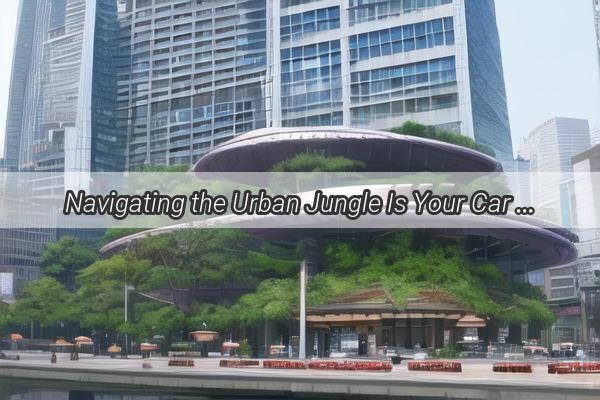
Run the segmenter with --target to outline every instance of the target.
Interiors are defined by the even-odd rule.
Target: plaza
[[[425,372],[409,371],[405,365],[394,366],[392,372],[358,372],[299,370],[268,370],[260,368],[218,368],[218,359],[207,359],[197,360],[194,367],[168,367],[166,358],[138,359],[82,358],[78,361],[69,361],[67,356],[60,357],[57,364],[51,365],[49,353],[21,354],[21,361],[0,360],[0,378],[35,380],[31,386],[44,385],[45,380],[62,382],[62,387],[73,385],[81,390],[97,390],[102,387],[106,390],[149,390],[155,393],[234,396],[279,396],[287,398],[354,398],[365,399],[406,397],[419,398],[447,398],[508,400],[519,399],[596,399],[600,394],[600,375],[549,375],[545,363],[534,364],[533,373],[493,373],[491,361],[475,361],[463,360],[462,373]],[[151,369],[143,368],[144,361],[151,364]]]

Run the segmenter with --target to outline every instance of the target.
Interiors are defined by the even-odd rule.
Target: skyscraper
[[[265,0],[183,1],[127,0],[121,3],[121,49],[131,51],[131,63],[118,69],[119,99],[119,112],[123,117],[128,130],[128,162],[130,167],[146,164],[179,164],[190,165],[213,146],[244,132],[266,126],[267,74],[273,68],[267,64],[267,5]]]
[[[567,227],[572,227],[576,220],[575,208],[572,203],[573,185],[573,168],[571,162],[572,157],[591,147],[589,124],[587,120],[568,118],[554,118],[545,122],[530,133],[528,140],[530,155],[530,168],[532,173],[543,173],[535,175],[532,181],[532,201],[537,206],[543,207],[556,215],[547,215]]]
[[[21,0],[17,30],[6,133],[5,160],[11,170],[24,170],[61,172],[122,170],[124,166],[124,133],[119,134],[115,121],[116,103],[116,43],[119,31],[116,2],[109,0]]]
[[[266,126],[296,126],[339,125],[389,129],[413,120],[462,133],[493,149],[500,159],[513,159],[494,0],[411,0],[378,2],[314,0],[264,0],[205,2],[142,0],[123,0],[121,13],[122,46],[131,50],[131,64],[119,70],[119,111],[129,122],[129,165],[152,164],[191,164],[215,145],[246,131]]]
[[[40,171],[57,173],[39,186],[36,193],[43,197],[63,194],[66,182],[59,181],[64,172],[84,172],[124,170],[125,131],[119,133],[116,121],[116,102],[117,98],[116,69],[120,55],[115,45],[119,32],[117,5],[113,0],[20,0],[6,129],[5,168],[11,171]],[[15,289],[39,275],[39,256],[48,242],[56,239],[60,234],[52,220],[53,214],[41,214],[32,205],[27,205],[31,220],[47,224],[47,228],[0,229],[0,271],[13,277]]]

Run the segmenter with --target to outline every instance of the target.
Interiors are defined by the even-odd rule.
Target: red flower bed
[[[308,368],[319,370],[332,370],[355,371],[384,371],[388,372],[392,370],[392,363],[388,361],[317,361],[312,361],[308,364]]]
[[[260,361],[258,360],[248,360],[228,359],[227,359],[220,360],[219,365],[221,367],[235,368],[246,367],[259,367],[260,365]]]
[[[388,361],[353,361],[347,363],[352,364],[354,369],[360,371],[383,371],[388,372],[392,370],[392,363]]]
[[[308,365],[309,370],[310,369],[325,370],[333,370],[338,369],[339,362],[337,361],[310,361]]]
[[[498,363],[493,365],[493,372],[514,373],[531,373],[533,372],[531,364],[521,363]]]
[[[457,362],[439,361],[410,361],[408,364],[409,371],[421,371],[444,372],[462,372],[462,367],[461,363]]]
[[[596,373],[600,373],[600,362],[590,362],[586,363],[580,362],[565,362],[561,363],[554,363],[548,364],[548,373],[553,374],[575,374]]]
[[[306,369],[306,363],[303,361],[276,360],[266,360],[262,362],[264,368],[279,369]]]

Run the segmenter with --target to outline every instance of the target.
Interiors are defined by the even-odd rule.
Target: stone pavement
[[[0,360],[0,377],[43,380],[77,382],[97,386],[119,386],[153,388],[162,392],[181,392],[212,395],[266,395],[295,397],[325,397],[390,398],[403,396],[506,400],[593,399],[600,399],[600,374],[572,375],[548,375],[546,362],[534,364],[534,373],[492,373],[493,362],[485,360],[463,360],[463,373],[448,373],[408,371],[406,365],[395,366],[391,372],[365,372],[298,370],[277,370],[258,368],[218,368],[219,359],[195,359],[195,367],[168,367],[168,358],[134,359],[114,359],[81,355],[80,361],[70,361],[67,354],[60,354],[57,364],[50,364],[50,353],[40,353],[32,354],[20,353],[21,361]],[[153,364],[151,369],[142,368],[144,361]]]

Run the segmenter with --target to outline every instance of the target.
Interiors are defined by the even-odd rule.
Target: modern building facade
[[[570,159],[577,154],[591,147],[590,132],[589,125],[587,120],[569,118],[554,118],[545,122],[530,133],[528,140],[530,155],[530,168],[532,173],[538,173],[532,181],[532,202],[544,212],[546,216],[568,227],[574,227],[577,218],[574,214],[576,208],[573,203],[574,199],[573,184],[573,168]]]
[[[267,4],[265,0],[232,1],[189,1],[139,0],[120,2],[121,40],[122,52],[131,51],[131,62],[118,68],[118,98],[119,114],[128,130],[128,163],[130,167],[146,164],[179,164],[190,165],[213,146],[243,132],[266,126],[267,44]]]
[[[62,196],[68,182],[62,181],[63,172],[119,171],[125,169],[125,134],[117,131],[116,116],[116,68],[120,55],[115,45],[119,32],[117,3],[111,0],[20,0],[6,130],[5,171],[21,171],[51,172],[57,174],[38,185],[34,195],[41,197]],[[0,271],[14,278],[12,287],[15,291],[25,282],[39,276],[39,257],[46,244],[60,236],[56,223],[52,223],[55,212],[40,214],[31,207],[31,218],[47,223],[48,228],[32,229],[0,229]]]
[[[118,55],[114,47],[119,31],[116,3],[109,0],[86,1],[82,0],[22,0],[20,6],[7,122],[5,154],[6,164],[12,170],[25,171],[74,172],[124,170],[124,135],[117,132],[115,123],[116,99],[116,84],[115,61]]]
[[[499,41],[493,0],[446,0],[361,2],[352,0],[275,1],[263,0],[206,2],[173,0],[122,0],[121,5],[121,48],[131,52],[131,63],[119,68],[119,120],[128,122],[128,163],[130,167],[145,164],[193,164],[212,147],[241,133],[261,127],[348,126],[389,129],[411,120],[459,132],[494,150],[499,159],[513,160]]]

